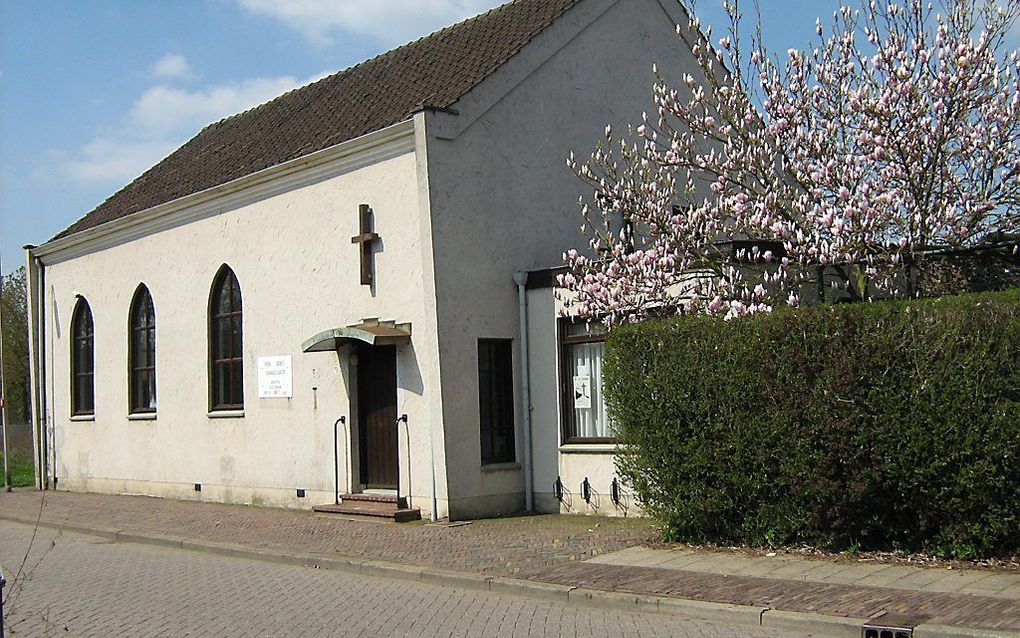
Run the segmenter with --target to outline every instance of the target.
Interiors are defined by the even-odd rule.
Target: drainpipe
[[[429,426],[429,450],[431,462],[430,461],[431,481],[431,510],[430,521],[434,523],[439,521],[438,512],[437,483],[436,470],[436,463],[434,433],[433,428]]]
[[[526,510],[531,513],[534,509],[533,497],[532,446],[532,430],[529,357],[526,285],[528,278],[528,272],[519,271],[514,273],[513,279],[518,289],[520,335],[520,353],[522,385],[524,456],[523,463],[524,485],[526,505]]]
[[[0,425],[3,429],[2,443],[3,465],[3,469],[6,489],[7,493],[13,491],[8,442],[9,436],[9,423],[7,418],[6,397],[6,385],[5,387],[6,376],[3,371],[2,365],[0,365]],[[2,364],[3,358],[3,347],[2,332],[3,320],[2,305],[0,305],[0,364]],[[2,266],[0,266],[0,279],[3,274]]]
[[[37,246],[28,244],[23,246],[26,256],[26,282],[28,291],[29,341],[30,391],[33,433],[33,449],[35,461],[36,487],[41,490],[48,489],[48,462],[49,458],[46,425],[45,362],[45,349],[44,318],[45,306],[44,283],[44,265],[32,252]]]

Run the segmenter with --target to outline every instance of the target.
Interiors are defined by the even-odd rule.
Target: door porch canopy
[[[402,345],[410,342],[410,324],[377,324],[364,323],[343,328],[335,328],[321,332],[304,341],[302,345],[302,352],[328,352],[337,351],[341,345],[346,343],[359,342],[371,345]]]

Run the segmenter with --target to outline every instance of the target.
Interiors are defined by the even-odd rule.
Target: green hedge
[[[651,513],[662,520],[668,539],[766,546],[807,544],[835,549],[899,548],[967,558],[1020,552],[1020,290],[930,300],[814,307],[725,322],[699,316],[656,321],[615,329],[608,339],[605,372],[607,401],[624,448],[617,461],[620,473]]]

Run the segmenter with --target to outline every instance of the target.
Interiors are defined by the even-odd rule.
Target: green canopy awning
[[[303,342],[302,347],[303,352],[327,352],[336,351],[340,345],[354,341],[366,343],[370,345],[398,345],[410,342],[410,330],[403,327],[361,324],[356,326],[332,329],[319,333]]]

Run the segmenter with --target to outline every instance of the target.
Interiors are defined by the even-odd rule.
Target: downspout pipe
[[[23,246],[26,257],[26,280],[28,292],[29,338],[30,391],[33,433],[33,449],[35,461],[36,487],[41,490],[49,489],[48,452],[48,445],[46,429],[45,358],[44,309],[44,265],[33,253],[36,246],[29,244]]]
[[[430,521],[434,523],[439,521],[438,512],[437,479],[436,472],[436,461],[434,435],[433,429],[430,427],[428,434],[429,436],[429,445],[431,480],[431,508]]]
[[[528,273],[523,271],[514,272],[513,278],[518,290],[520,337],[519,341],[522,400],[523,432],[523,446],[524,450],[523,467],[525,499],[525,507],[527,512],[534,512],[532,445],[532,429],[531,404],[529,353],[526,285],[528,280]]]
[[[9,438],[9,423],[7,418],[6,397],[6,376],[4,373],[2,365],[3,357],[3,339],[0,337],[0,426],[3,430],[2,443],[4,482],[7,492],[13,491],[8,442]],[[2,335],[3,315],[2,305],[0,305],[0,335]],[[2,277],[2,266],[0,266],[0,277]]]

